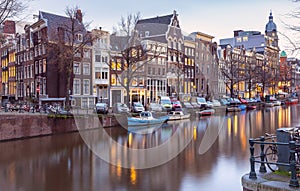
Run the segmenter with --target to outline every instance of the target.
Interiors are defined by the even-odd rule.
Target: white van
[[[162,107],[164,112],[165,111],[170,111],[172,110],[172,106],[170,97],[166,96],[159,96],[158,98],[158,102]]]

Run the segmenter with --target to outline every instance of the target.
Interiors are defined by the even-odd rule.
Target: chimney
[[[13,21],[7,20],[3,22],[3,33],[11,34],[15,34],[16,33],[16,29],[15,22]]]
[[[82,22],[82,13],[80,9],[79,8],[76,12],[76,18],[81,24]]]
[[[242,30],[235,30],[234,33],[234,37],[240,36],[239,35],[239,33],[244,31]]]

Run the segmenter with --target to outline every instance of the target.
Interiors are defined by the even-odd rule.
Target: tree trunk
[[[70,68],[67,68],[67,76],[66,74],[67,78],[66,91],[65,96],[66,94],[66,101],[65,106],[67,111],[70,111],[71,107],[70,102],[70,91],[71,75]]]

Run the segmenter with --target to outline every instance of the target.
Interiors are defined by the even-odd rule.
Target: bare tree
[[[19,16],[24,13],[24,12],[28,7],[28,3],[32,0],[1,0],[0,5],[0,24],[2,24],[5,20],[15,18],[18,16]]]
[[[70,108],[70,97],[73,81],[73,72],[74,61],[81,61],[83,56],[82,55],[85,48],[88,48],[96,37],[91,35],[87,30],[88,24],[83,24],[82,19],[83,16],[80,9],[76,6],[77,7],[71,8],[67,7],[65,12],[67,16],[64,21],[58,24],[58,28],[53,28],[49,35],[51,40],[48,47],[48,51],[50,56],[50,64],[57,64],[58,72],[62,72],[65,77],[66,83],[65,95],[66,99],[66,109],[69,110]]]
[[[116,77],[111,79],[112,85],[121,85],[126,91],[126,104],[129,104],[130,100],[130,89],[133,84],[139,85],[140,84],[144,86],[147,68],[146,65],[151,62],[157,57],[162,54],[165,54],[166,50],[160,43],[148,40],[144,40],[140,38],[139,33],[136,28],[137,23],[140,18],[140,13],[128,15],[126,19],[123,16],[119,25],[119,34],[115,34],[111,35],[111,54],[110,52],[111,61],[107,63],[111,70],[111,74]]]
[[[241,49],[232,49],[229,45],[227,48],[226,46],[226,50],[224,53],[224,58],[223,62],[219,63],[221,72],[225,77],[226,81],[225,83],[227,88],[230,90],[230,96],[232,97],[237,96],[238,90],[239,89],[235,90],[234,86],[240,82],[245,80],[245,76],[240,74],[244,74],[244,70],[245,68],[241,65],[243,62],[242,58]]]

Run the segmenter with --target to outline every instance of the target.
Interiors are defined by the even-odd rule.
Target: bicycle
[[[267,138],[271,138],[273,144],[271,144],[266,148],[265,153],[265,157],[266,163],[269,169],[273,172],[277,170],[278,170],[278,166],[275,164],[273,163],[277,163],[278,159],[278,149],[276,143],[275,145],[276,140],[276,136],[272,134],[265,133],[265,134]]]

